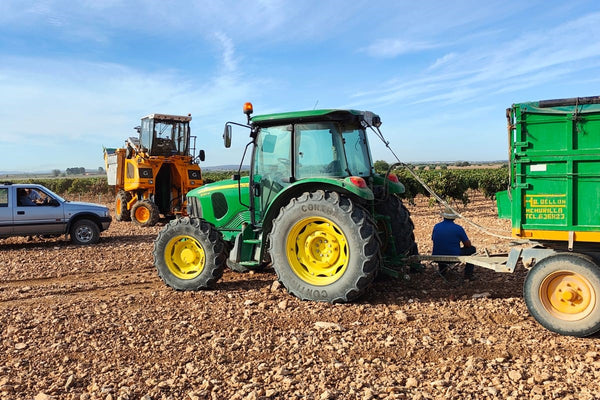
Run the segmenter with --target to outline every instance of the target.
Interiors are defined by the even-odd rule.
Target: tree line
[[[500,168],[446,169],[432,169],[415,171],[419,177],[437,194],[447,200],[459,201],[466,205],[469,201],[468,194],[469,189],[479,191],[488,198],[493,198],[496,192],[504,190],[508,187],[508,168]],[[114,194],[114,187],[108,186],[106,177],[65,177],[51,179],[35,178],[15,180],[14,183],[34,183],[41,184],[58,194],[89,194],[93,195],[106,194]],[[401,167],[391,171],[405,187],[406,191],[403,197],[411,202],[417,195],[431,196],[427,191],[407,169]],[[202,173],[205,184],[230,178],[238,171],[207,171]],[[387,169],[376,168],[377,173],[386,173]],[[247,171],[241,173],[248,175]]]

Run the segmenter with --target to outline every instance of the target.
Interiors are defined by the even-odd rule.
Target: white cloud
[[[593,13],[548,29],[522,33],[519,37],[492,47],[473,46],[461,52],[454,51],[439,58],[423,73],[408,77],[394,78],[377,90],[355,94],[358,101],[374,104],[388,104],[396,102],[410,103],[433,102],[456,102],[492,92],[505,92],[511,87],[515,89],[539,85],[558,80],[566,76],[576,76],[579,71],[587,70],[590,66],[600,63],[600,13]],[[411,49],[407,46],[405,52]]]
[[[430,66],[428,68],[429,71],[437,69],[444,65],[446,65],[457,57],[457,53],[449,53],[435,60],[435,62]]]
[[[389,58],[393,58],[404,54],[417,52],[430,49],[437,47],[437,45],[430,43],[410,40],[396,39],[381,39],[361,50],[364,52],[373,57]]]

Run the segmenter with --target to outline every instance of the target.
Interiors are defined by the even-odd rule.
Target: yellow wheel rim
[[[198,241],[192,237],[183,235],[175,237],[169,241],[165,249],[164,258],[171,273],[178,278],[187,280],[192,279],[201,274],[204,268],[206,259],[204,249]]]
[[[143,223],[147,222],[150,218],[150,212],[148,208],[144,206],[141,206],[135,209],[135,216],[136,220],[142,223]]]
[[[349,258],[349,250],[346,237],[336,224],[326,218],[316,217],[310,217],[297,222],[290,231],[286,241],[288,261],[294,273],[307,283],[319,286],[328,285],[338,280],[346,270]]]
[[[121,199],[119,198],[117,198],[116,203],[116,210],[115,210],[118,215],[122,214],[121,213]]]
[[[583,319],[592,312],[596,303],[596,294],[591,284],[586,278],[579,274],[569,271],[556,271],[545,278],[540,287],[539,292],[540,300],[547,311],[554,316],[563,320],[572,321]]]

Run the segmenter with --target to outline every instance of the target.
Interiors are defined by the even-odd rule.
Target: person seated
[[[444,220],[435,225],[432,232],[433,248],[432,255],[443,255],[460,256],[471,255],[475,253],[476,249],[471,243],[467,235],[462,226],[455,224],[454,220],[458,217],[451,209],[447,208],[441,215]],[[464,270],[464,278],[470,280],[474,280],[474,265],[467,263]],[[440,274],[444,276],[450,264],[442,262],[438,262],[439,270]]]
[[[29,189],[18,189],[17,194],[17,202],[18,206],[35,206],[36,204],[31,198],[29,193]]]

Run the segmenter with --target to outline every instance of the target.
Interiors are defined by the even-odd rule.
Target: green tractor
[[[326,109],[252,116],[252,105],[247,102],[244,106],[248,124],[226,123],[224,135],[225,147],[231,147],[232,124],[249,128],[251,141],[246,147],[241,165],[247,152],[251,150],[250,171],[248,176],[234,175],[231,179],[208,184],[187,193],[188,217],[173,220],[161,230],[154,244],[154,262],[160,276],[168,286],[178,290],[198,290],[212,287],[221,277],[226,266],[237,272],[260,269],[271,263],[281,283],[294,295],[305,300],[333,302],[348,302],[362,295],[380,271],[399,274],[398,267],[406,257],[417,253],[411,217],[398,196],[404,192],[404,187],[393,174],[375,174],[366,131],[371,130],[380,137],[380,117],[370,112]]]

